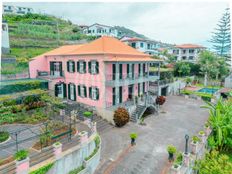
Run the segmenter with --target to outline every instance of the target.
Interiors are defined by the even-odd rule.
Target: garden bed
[[[0,144],[5,142],[10,138],[10,134],[9,133],[4,131],[0,131]]]
[[[35,93],[27,93],[27,96],[22,96],[19,98],[11,98],[8,96],[0,97],[1,98],[0,103],[0,112],[1,116],[0,121],[0,125],[5,124],[19,123],[28,124],[35,124],[46,121],[49,117],[54,115],[58,113],[59,109],[64,107],[61,100],[58,98],[49,96],[46,92],[44,92],[41,90],[37,90],[33,92]]]
[[[9,157],[3,160],[0,159],[0,166],[2,166],[10,163],[14,161],[15,160],[13,156]]]
[[[70,136],[69,132],[70,130],[68,126],[64,126],[64,127],[56,129],[52,131],[52,136],[48,137],[47,138],[47,142],[42,144],[41,145],[41,141],[36,142],[32,147],[33,149],[38,150],[42,150],[40,149],[46,147],[50,146],[59,140],[59,141],[63,139],[67,138]],[[76,133],[78,131],[74,128],[72,128],[71,130],[71,134],[73,137]],[[50,132],[49,133],[50,135]]]

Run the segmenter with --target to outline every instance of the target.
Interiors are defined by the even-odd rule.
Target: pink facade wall
[[[37,57],[33,60],[29,62],[29,68],[30,78],[36,78],[37,76],[37,70],[42,71],[48,71],[48,66],[46,58],[43,56],[39,56]]]
[[[62,69],[64,72],[64,78],[54,79],[51,85],[54,91],[54,86],[56,83],[63,82],[67,84],[72,83],[76,85],[76,101],[92,106],[97,106],[95,107],[103,108],[107,105],[112,105],[112,100],[113,96],[112,91],[112,87],[105,86],[105,80],[112,80],[112,64],[103,62],[106,57],[104,57],[101,55],[87,55],[83,56],[48,56],[45,58],[44,56],[40,56],[31,61],[29,64],[30,78],[36,78],[37,74],[37,70],[42,71],[50,71],[49,61],[57,61],[62,62]],[[88,62],[92,60],[97,60],[99,64],[99,74],[93,75],[88,72]],[[89,88],[91,86],[99,88],[99,100],[96,101],[89,98]],[[76,62],[80,60],[86,61],[86,74],[81,74],[77,72],[77,66]],[[78,85],[85,85],[87,88],[87,97],[83,98],[78,96]],[[67,61],[70,60],[75,61],[75,72],[73,73],[67,72]],[[128,86],[123,86],[123,102],[128,100]],[[123,63],[123,77],[126,78],[127,74],[127,64]],[[138,95],[138,86],[136,83],[134,86],[134,96]],[[139,64],[135,63],[135,75],[138,76],[138,65]],[[114,56],[108,56],[108,58],[112,58]]]

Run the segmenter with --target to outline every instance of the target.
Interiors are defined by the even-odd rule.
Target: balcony
[[[156,74],[150,74],[146,72],[147,73],[139,74],[134,74],[134,77],[132,74],[128,76],[124,77],[123,76],[119,76],[119,74],[114,74],[116,75],[110,74],[106,75],[106,80],[105,82],[106,86],[116,87],[117,86],[126,86],[137,83],[141,83],[149,81],[157,81],[159,78],[160,77]],[[116,78],[115,79],[115,80],[112,79]]]
[[[51,79],[64,78],[64,71],[37,71],[37,77],[40,78]]]

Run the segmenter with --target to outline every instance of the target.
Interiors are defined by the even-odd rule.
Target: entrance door
[[[58,97],[63,98],[64,94],[63,93],[64,89],[63,91],[63,84],[59,84],[57,87],[58,93]]]
[[[133,97],[133,85],[129,85],[128,88],[128,99],[130,99],[130,101]]]
[[[75,88],[74,90],[74,85],[71,84],[70,87],[70,99],[73,100],[75,99],[75,95],[74,92]]]
[[[116,98],[115,94],[116,96],[115,89],[116,88],[112,88],[112,95],[113,95],[112,99],[113,101],[112,100],[114,106],[116,103]]]
[[[163,96],[167,96],[167,93],[168,87],[164,87],[162,88],[161,89],[161,95]]]

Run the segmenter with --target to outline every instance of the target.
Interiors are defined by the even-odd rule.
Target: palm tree
[[[199,62],[201,72],[204,74],[204,86],[207,86],[207,81],[210,76],[211,75],[216,72],[217,74],[217,69],[218,63],[217,58],[215,54],[209,51],[202,51],[199,56],[198,64]]]

